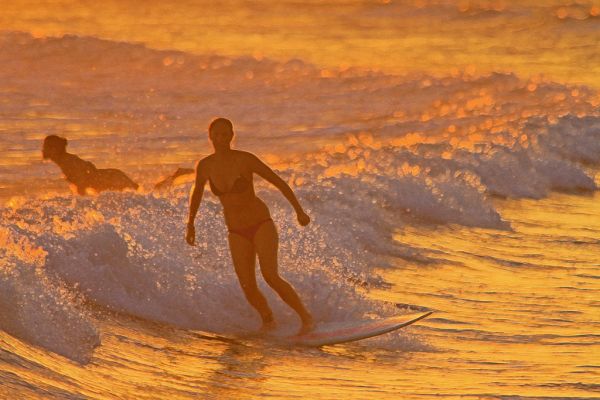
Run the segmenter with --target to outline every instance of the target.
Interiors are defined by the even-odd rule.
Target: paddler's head
[[[65,138],[54,135],[50,135],[45,138],[43,142],[42,155],[44,159],[53,159],[65,153],[66,153],[67,139]]]

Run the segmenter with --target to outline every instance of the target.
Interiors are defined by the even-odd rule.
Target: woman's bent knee
[[[264,277],[266,282],[270,287],[274,288],[278,288],[283,287],[289,285],[284,279],[277,275],[273,276]]]

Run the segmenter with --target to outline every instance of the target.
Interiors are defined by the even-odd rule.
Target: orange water
[[[5,5],[0,15],[0,29],[31,32],[36,36],[72,34],[85,35],[127,42],[140,42],[154,48],[179,50],[195,53],[213,53],[225,55],[250,55],[280,59],[298,58],[328,68],[364,67],[382,69],[389,72],[431,72],[445,74],[466,70],[473,74],[492,71],[513,72],[523,76],[545,76],[551,79],[600,86],[597,54],[600,46],[600,3],[593,1],[572,2],[561,0],[527,1],[489,0],[463,0],[367,1],[353,0],[293,2],[245,1],[228,1],[216,3],[207,1],[148,1],[141,4],[135,1],[37,1],[17,0]]]
[[[500,206],[503,216],[513,223],[514,231],[504,232],[456,227],[438,228],[407,228],[397,233],[397,239],[424,247],[440,262],[436,265],[413,264],[398,260],[397,268],[381,271],[391,287],[372,291],[370,297],[387,301],[426,305],[435,311],[431,317],[405,330],[405,344],[399,348],[377,340],[314,349],[282,348],[257,339],[230,339],[182,330],[110,314],[98,318],[103,340],[89,364],[82,366],[22,342],[3,333],[1,339],[0,375],[3,383],[0,389],[5,398],[80,398],[100,399],[121,398],[260,398],[267,396],[278,398],[404,398],[507,398],[594,398],[598,396],[598,361],[600,353],[598,299],[600,266],[598,262],[599,198],[554,195],[543,201],[503,201]]]
[[[58,101],[48,92],[37,93],[35,71],[10,71],[11,81],[3,82],[0,129],[10,139],[0,144],[5,155],[0,197],[8,198],[7,206],[18,216],[29,204],[30,197],[44,197],[59,202],[68,190],[54,165],[41,163],[38,144],[47,132],[69,135],[73,151],[103,167],[116,165],[146,183],[180,165],[189,166],[210,148],[196,137],[218,110],[231,112],[242,135],[239,142],[284,167],[298,169],[297,148],[347,154],[351,161],[329,166],[327,156],[319,153],[309,161],[329,167],[320,177],[334,179],[345,190],[343,179],[385,169],[372,154],[381,145],[371,137],[396,123],[410,125],[411,135],[386,138],[394,146],[444,142],[455,149],[477,149],[507,129],[517,142],[529,117],[541,117],[550,126],[569,114],[578,118],[598,115],[600,77],[600,4],[590,1],[374,1],[298,2],[230,1],[218,3],[199,1],[58,1],[46,2],[15,0],[0,9],[0,30],[21,31],[39,39],[48,59],[61,52],[51,46],[84,46],[76,60],[53,60],[53,74],[67,64],[71,72],[88,68],[86,54],[102,60],[103,44],[81,40],[46,41],[42,38],[66,35],[107,39],[111,56],[122,41],[128,54],[136,42],[165,53],[143,52],[140,70],[120,72],[118,58],[107,61],[117,67],[99,72],[98,81],[86,82],[86,77],[61,80]],[[90,313],[102,341],[84,366],[0,331],[0,398],[67,399],[301,398],[346,399],[448,398],[513,399],[550,398],[600,398],[600,197],[597,192],[583,195],[553,193],[539,200],[489,200],[512,230],[473,228],[455,224],[433,225],[420,219],[396,227],[393,240],[420,249],[427,263],[390,255],[387,267],[371,261],[362,271],[371,277],[380,274],[383,282],[359,289],[368,299],[431,309],[435,314],[396,335],[319,349],[280,348],[262,340],[187,330],[94,309]],[[194,87],[192,77],[170,87],[158,78],[178,79],[176,71],[163,76],[163,69],[182,67],[193,55],[226,55],[224,65],[241,56],[257,61],[277,59],[276,71],[291,58],[314,64],[318,75],[291,74],[292,78],[260,79],[258,91],[221,92],[205,82]],[[116,71],[125,84],[139,76],[157,77],[154,87],[124,85],[124,97],[106,98],[89,107],[64,100],[81,93],[101,97],[102,75]],[[514,73],[520,82],[503,87],[505,81],[480,78],[491,71]],[[424,171],[407,163],[397,173],[398,179]],[[355,68],[364,80],[335,81],[342,74]],[[126,199],[136,206],[155,194],[142,194]],[[406,90],[396,75],[414,74]],[[246,84],[259,74],[258,70],[242,71]],[[157,202],[170,203],[174,193],[156,195]],[[17,230],[36,222],[24,217],[15,224]],[[235,102],[241,98],[260,107],[246,109]],[[25,96],[26,110],[8,108],[21,103],[19,95]],[[65,239],[85,233],[66,229]],[[432,85],[440,93],[420,97]],[[73,222],[63,215],[56,216],[57,224]],[[374,103],[367,94],[384,90]],[[303,176],[289,179],[301,188]],[[451,77],[451,84],[428,75]],[[15,304],[0,304],[3,310],[14,310]],[[323,252],[340,244],[325,242]],[[387,85],[398,89],[385,98]],[[84,202],[67,198],[73,208]],[[18,65],[37,65],[34,58]],[[344,250],[361,246],[346,242]],[[341,125],[341,137],[331,134]],[[371,217],[357,213],[363,223]],[[235,311],[222,307],[227,316]],[[374,233],[384,229],[374,224]]]

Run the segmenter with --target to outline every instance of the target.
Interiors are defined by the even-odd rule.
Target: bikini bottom
[[[254,243],[254,238],[257,232],[262,225],[267,222],[272,220],[271,218],[267,218],[257,223],[247,227],[242,228],[230,229],[229,230],[230,233],[234,233],[243,237],[252,243]]]

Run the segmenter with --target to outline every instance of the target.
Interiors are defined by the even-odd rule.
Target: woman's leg
[[[256,255],[253,244],[246,239],[234,233],[229,233],[229,242],[232,259],[239,282],[247,300],[260,314],[263,324],[263,328],[270,328],[274,327],[273,314],[264,296],[257,287],[255,271],[255,263]]]
[[[254,244],[259,260],[261,271],[265,280],[292,309],[298,314],[302,321],[302,327],[299,333],[303,333],[312,329],[314,324],[312,317],[302,303],[298,295],[294,289],[289,283],[279,276],[278,269],[278,236],[277,231],[272,221],[268,221],[261,225],[254,238]]]

